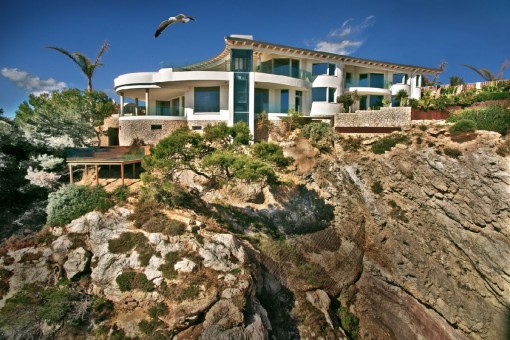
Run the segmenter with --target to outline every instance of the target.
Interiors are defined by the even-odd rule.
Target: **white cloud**
[[[0,72],[2,76],[6,78],[12,82],[17,86],[24,89],[28,92],[38,95],[52,91],[57,90],[61,90],[67,87],[67,84],[64,82],[58,82],[52,78],[48,78],[47,80],[43,80],[36,76],[32,75],[25,71],[15,68],[2,68]]]
[[[346,55],[353,53],[363,45],[364,39],[361,37],[364,32],[375,23],[375,16],[372,15],[367,17],[359,24],[354,24],[354,19],[351,18],[343,22],[340,28],[332,30],[326,39],[316,42],[315,46],[315,50]]]

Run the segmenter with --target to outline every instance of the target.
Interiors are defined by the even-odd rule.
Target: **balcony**
[[[152,105],[148,107],[148,112],[146,106],[138,106],[138,113],[136,113],[136,107],[132,105],[126,105],[123,110],[123,116],[166,116],[183,117],[185,112],[185,108],[173,108],[156,106],[152,106]]]
[[[371,83],[367,81],[353,81],[345,83],[345,88],[350,92],[357,91],[358,94],[363,95],[390,95],[393,93],[390,89],[392,85],[392,82],[386,81],[379,81]]]

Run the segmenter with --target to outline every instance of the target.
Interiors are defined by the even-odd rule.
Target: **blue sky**
[[[261,0],[254,2],[234,0],[219,1],[191,0],[90,0],[81,2],[65,0],[0,0],[0,106],[7,116],[12,116],[20,103],[28,99],[28,94],[68,87],[85,89],[88,83],[78,67],[67,57],[44,46],[58,46],[72,52],[78,51],[93,59],[105,39],[112,46],[102,59],[104,66],[97,68],[93,80],[94,89],[106,91],[110,97],[119,101],[113,90],[113,79],[121,74],[133,72],[157,71],[162,64],[179,65],[200,61],[215,55],[224,48],[224,37],[233,34],[251,34],[258,40],[299,47],[337,52],[363,58],[433,67],[445,60],[449,64],[439,80],[447,84],[451,75],[461,76],[468,82],[481,81],[480,77],[461,64],[467,64],[497,72],[505,59],[510,59],[510,0],[471,0],[455,1],[441,0],[351,1],[337,0],[307,1],[299,0],[289,1]],[[154,33],[159,23],[168,17],[182,13],[196,17],[196,22],[170,26],[156,39]],[[510,78],[510,69],[506,69],[505,78]]]

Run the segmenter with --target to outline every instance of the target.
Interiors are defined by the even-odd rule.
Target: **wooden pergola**
[[[73,166],[79,165],[83,165],[85,170],[85,174],[88,174],[89,166],[93,166],[96,173],[96,184],[99,184],[99,167],[102,165],[109,165],[109,174],[111,174],[111,165],[120,165],[122,185],[124,184],[125,174],[125,166],[131,164],[132,164],[132,173],[134,178],[136,171],[136,164],[141,162],[144,155],[147,154],[148,148],[132,147],[117,147],[115,148],[106,148],[94,150],[92,149],[77,149],[69,150],[68,153],[67,162],[69,167],[70,179],[71,185],[74,181],[73,174]]]
[[[99,184],[99,165],[109,165],[109,173],[111,173],[111,165],[120,165],[121,172],[121,176],[122,184],[124,184],[125,165],[132,164],[132,170],[133,178],[135,174],[136,163],[141,163],[141,159],[139,160],[122,160],[112,161],[114,160],[108,161],[94,161],[92,160],[88,162],[78,161],[68,161],[69,170],[70,174],[70,181],[71,185],[74,181],[73,176],[73,165],[85,165],[85,174],[88,174],[88,168],[90,165],[94,166],[96,174],[96,184]]]

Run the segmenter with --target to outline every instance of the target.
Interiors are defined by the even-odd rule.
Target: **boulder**
[[[73,279],[77,275],[84,272],[87,268],[89,264],[91,256],[91,253],[87,251],[84,248],[80,247],[71,252],[67,260],[64,264],[64,268],[66,275],[68,279]]]

